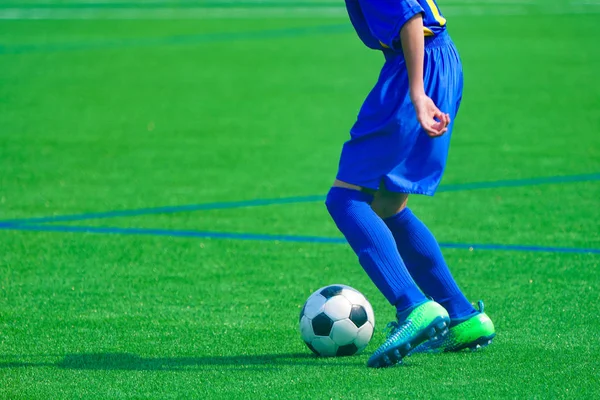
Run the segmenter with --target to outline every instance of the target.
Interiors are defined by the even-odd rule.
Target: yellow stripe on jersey
[[[433,16],[438,23],[439,23],[440,28],[446,24],[447,20],[441,15],[439,10],[434,0],[426,0],[427,3],[431,10]],[[430,29],[424,26],[424,36],[426,37],[435,36],[434,32]],[[384,42],[379,41],[380,45],[384,48],[388,49],[390,47],[382,43]]]
[[[434,1],[435,0],[426,0],[431,10],[434,17],[439,24],[440,26],[444,26],[446,23],[446,19],[442,16],[441,15],[439,10],[437,6]]]

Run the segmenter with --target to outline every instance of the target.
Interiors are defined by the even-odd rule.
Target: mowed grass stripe
[[[206,6],[197,4],[171,5],[154,5],[150,3],[139,5],[128,3],[121,4],[117,3],[83,4],[76,3],[60,6],[45,4],[38,6],[34,4],[20,5],[6,4],[0,7],[0,20],[42,20],[63,19],[67,20],[122,19],[127,20],[150,19],[231,19],[278,18],[308,18],[347,17],[346,8],[339,4],[294,3],[289,5],[275,3],[270,4],[250,3],[241,5],[212,3]],[[447,17],[492,15],[497,16],[542,15],[599,14],[600,10],[599,4],[593,3],[542,4],[513,2],[504,4],[478,5],[473,3],[444,5],[443,12]]]
[[[0,8],[19,6],[19,8],[95,8],[99,9],[106,8],[219,8],[261,8],[284,7],[292,8],[301,7],[327,8],[332,7],[340,7],[340,1],[322,0],[228,0],[217,1],[213,0],[203,1],[199,0],[193,1],[148,1],[142,2],[120,1],[93,1],[85,2],[71,1],[63,2],[33,1],[29,0],[25,2],[14,2],[6,1],[0,2]],[[491,0],[482,0],[478,1],[468,0],[452,0],[444,2],[444,6],[470,6],[474,5],[487,7],[509,5],[532,5],[545,6],[552,5],[553,1],[531,0],[507,0],[503,1]],[[600,4],[598,1],[582,0],[568,3],[574,5],[589,5]],[[554,4],[564,4],[564,2],[554,1]]]
[[[171,2],[158,1],[154,2],[72,2],[50,3],[46,2],[0,3],[0,8],[12,8],[18,5],[18,8],[27,9],[116,9],[122,8],[135,9],[164,9],[197,8],[262,8],[283,7],[287,8],[310,7],[319,8],[340,7],[340,2],[336,1],[276,1],[270,0],[262,1],[258,1],[238,0],[240,1],[193,1]]]
[[[57,43],[40,45],[33,44],[23,45],[12,45],[0,46],[0,55],[39,53],[48,53],[68,51],[119,49],[175,45],[195,45],[205,43],[252,40],[275,39],[308,35],[329,34],[345,33],[350,31],[350,27],[346,24],[327,25],[289,28],[254,31],[243,31],[198,34],[194,35],[184,35],[150,38],[120,39],[113,39],[90,41]]]

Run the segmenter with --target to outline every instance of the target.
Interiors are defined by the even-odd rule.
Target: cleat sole
[[[455,352],[463,350],[468,349],[474,352],[486,347],[491,344],[494,337],[495,337],[495,333],[489,336],[483,336],[469,343],[459,346],[455,348],[445,350],[448,352]]]

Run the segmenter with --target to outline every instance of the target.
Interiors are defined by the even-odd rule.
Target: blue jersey
[[[446,20],[442,15],[435,0],[345,0],[348,13],[351,21],[358,35],[365,45],[370,48],[380,50],[387,48],[398,50],[401,48],[400,41],[400,30],[407,21],[417,14],[421,13],[423,17],[424,31],[424,36],[435,36],[446,29]]]

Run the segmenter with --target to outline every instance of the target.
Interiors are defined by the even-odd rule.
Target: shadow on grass
[[[322,358],[306,353],[272,354],[228,356],[182,357],[145,358],[132,353],[93,353],[89,354],[66,354],[63,360],[56,362],[24,362],[18,361],[0,362],[0,369],[13,368],[42,367],[54,367],[62,369],[83,370],[120,370],[143,371],[172,371],[197,368],[210,368],[243,370],[274,369],[283,366],[307,366],[318,367],[329,366],[333,367],[348,366],[364,367],[363,361],[356,358]]]

